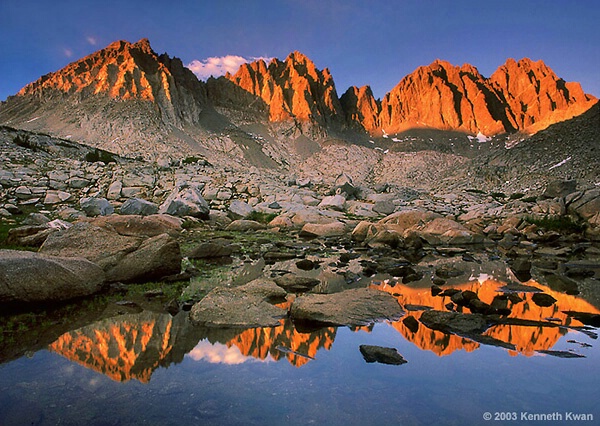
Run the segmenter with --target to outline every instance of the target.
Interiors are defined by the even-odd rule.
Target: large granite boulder
[[[178,190],[173,191],[161,205],[159,209],[159,213],[167,214],[180,217],[189,216],[195,217],[206,220],[209,219],[210,208],[206,200],[202,197],[200,189],[194,186],[186,186],[188,187],[183,187]]]
[[[0,250],[0,302],[53,302],[91,295],[101,290],[105,277],[104,271],[97,265],[83,258],[69,258],[50,256],[38,253],[24,251]]]
[[[327,294],[308,294],[298,297],[292,305],[290,313],[293,320],[297,320],[336,325],[363,325],[382,320],[395,320],[401,317],[404,313],[396,299],[389,294],[378,290],[367,288],[345,290],[339,293]]]
[[[139,198],[131,198],[126,200],[123,204],[120,209],[120,214],[125,215],[136,215],[147,216],[156,214],[158,211],[158,205],[152,202]]]
[[[47,254],[66,257],[83,257],[99,265],[106,273],[107,281],[138,282],[154,279],[180,272],[181,264],[181,255],[179,245],[173,238],[166,234],[161,234],[148,239],[142,237],[122,235],[112,230],[106,229],[87,222],[81,222],[76,224],[68,230],[51,234],[41,247],[40,252]]]
[[[285,298],[286,292],[272,281],[264,279],[258,279],[239,287],[229,288],[218,287],[214,289],[192,307],[190,314],[190,320],[197,325],[220,327],[270,327],[280,325],[280,320],[288,314],[284,309],[277,307],[272,303],[281,301]]]
[[[90,222],[95,225],[125,236],[146,237],[151,237],[165,233],[177,236],[182,229],[183,219],[165,214],[154,214],[149,216],[133,215],[119,215],[103,216],[92,219]]]
[[[102,216],[109,215],[114,213],[114,207],[110,204],[108,200],[104,198],[87,197],[80,200],[80,206],[81,210],[85,212],[89,216]]]

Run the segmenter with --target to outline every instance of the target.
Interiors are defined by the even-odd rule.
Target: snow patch
[[[29,123],[39,119],[40,118],[42,117],[40,116],[33,118],[25,122],[28,123]]]
[[[492,140],[492,138],[485,135],[480,132],[477,132],[479,133],[475,136],[468,136],[468,139],[471,141],[477,140],[479,143],[483,143],[488,142]]]
[[[563,165],[570,160],[571,160],[572,157],[569,157],[564,160],[550,167],[548,170],[551,170],[557,167],[559,167]]]

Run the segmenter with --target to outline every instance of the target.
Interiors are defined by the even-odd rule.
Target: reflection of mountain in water
[[[533,293],[523,292],[516,293],[523,301],[507,301],[507,307],[512,311],[508,318],[516,318],[544,322],[548,321],[570,327],[584,326],[581,322],[565,314],[564,311],[588,312],[594,314],[600,313],[598,309],[581,298],[554,291],[548,287],[532,280],[526,283],[555,298],[558,302],[548,307],[540,307],[532,301]],[[484,335],[515,345],[516,351],[509,351],[510,355],[522,354],[530,357],[537,351],[551,349],[567,331],[567,327],[545,327],[540,324],[539,326],[505,325],[496,325],[487,330]],[[420,324],[417,329],[407,327],[405,321],[408,315],[419,321],[423,310],[408,311],[405,317],[392,324],[404,337],[422,349],[429,350],[441,356],[448,355],[457,350],[474,351],[480,344],[472,340],[430,329]],[[385,281],[372,286],[395,295],[402,306],[419,305],[442,311],[448,310],[445,306],[451,301],[449,297],[432,296],[430,289],[413,288],[400,284],[391,287]],[[482,281],[473,281],[451,287],[460,290],[469,290],[475,292],[481,301],[491,304],[495,297],[503,294],[502,287],[506,284],[489,278]],[[465,313],[469,312],[469,308],[463,308]]]
[[[288,319],[275,328],[227,329],[193,327],[185,314],[175,316],[146,311],[139,314],[124,315],[103,320],[62,335],[48,348],[69,359],[118,381],[134,379],[147,383],[156,368],[181,361],[188,352],[191,359],[232,364],[243,362],[250,358],[260,360],[285,360],[298,368],[315,357],[320,348],[331,349],[336,335],[336,328],[332,327],[300,333]],[[540,307],[532,301],[532,293],[521,292],[518,299],[506,300],[507,306],[511,311],[509,317],[543,322],[551,321],[566,327],[557,327],[510,325],[496,325],[485,331],[488,336],[514,345],[516,349],[511,354],[533,355],[535,351],[550,350],[569,328],[584,325],[562,311],[575,311],[596,314],[600,311],[581,298],[557,292],[534,281],[527,282],[558,300],[551,307]],[[467,338],[432,330],[419,323],[407,326],[406,319],[411,315],[417,322],[426,306],[441,311],[447,310],[448,297],[432,296],[430,289],[413,288],[400,284],[392,286],[383,281],[372,286],[396,296],[399,302],[409,312],[400,320],[392,324],[404,337],[422,349],[432,351],[441,356],[448,355],[457,350],[474,351],[480,344]],[[501,293],[502,282],[489,279],[452,286],[460,290],[470,290],[476,293],[480,300],[489,304]],[[367,327],[352,329],[369,331]]]
[[[280,326],[269,328],[239,329],[227,329],[205,328],[192,326],[183,314],[174,318],[167,314],[162,314],[146,311],[139,314],[123,315],[103,320],[64,334],[49,346],[49,349],[71,360],[105,375],[116,381],[126,381],[134,379],[147,384],[156,368],[182,361],[185,354],[189,352],[192,359],[237,364],[249,357],[264,360],[268,357],[275,360],[287,359],[292,365],[300,367],[313,358],[320,348],[330,349],[335,338],[336,329],[332,327],[320,329],[309,333],[298,332],[290,321],[283,322]],[[226,347],[219,347],[218,343]]]

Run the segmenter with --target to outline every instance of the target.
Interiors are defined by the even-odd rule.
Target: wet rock
[[[447,333],[463,335],[476,334],[482,334],[488,327],[488,323],[484,316],[480,314],[464,314],[456,312],[450,312],[432,310],[423,312],[419,321],[429,328]]]
[[[0,302],[53,302],[91,295],[101,290],[105,276],[104,271],[98,266],[84,258],[65,258],[24,251],[0,250]]]
[[[450,264],[446,264],[436,268],[435,273],[437,276],[443,279],[447,279],[451,278],[458,277],[464,274],[464,271],[461,270]]]
[[[569,311],[562,311],[566,314],[572,317],[586,325],[589,325],[593,327],[600,327],[600,314],[594,314],[585,312]]]
[[[437,285],[435,284],[431,286],[431,295],[434,296],[440,295],[440,292],[441,294],[443,290]]]
[[[397,349],[393,348],[377,346],[367,345],[360,345],[359,349],[364,359],[368,363],[379,363],[391,365],[400,365],[408,362],[398,353]]]
[[[147,216],[156,214],[158,211],[158,205],[149,201],[139,198],[130,198],[124,202],[120,209],[120,215],[136,215]]]
[[[307,294],[299,297],[294,301],[290,313],[293,320],[307,321],[325,324],[342,325],[363,325],[386,319],[391,320],[400,318],[404,313],[397,301],[393,296],[377,290],[366,288],[347,290],[339,293],[329,294]]]
[[[80,208],[86,215],[91,216],[105,216],[114,213],[114,209],[112,205],[104,198],[100,198],[89,197],[80,199]]]
[[[415,317],[408,315],[410,316],[406,316],[402,321],[405,326],[413,333],[417,333],[417,332],[419,328],[419,321],[414,318]]]
[[[528,259],[518,258],[513,260],[510,266],[510,268],[515,275],[518,280],[522,282],[528,282],[531,278],[531,263]]]
[[[545,293],[536,293],[532,295],[532,300],[537,306],[544,307],[548,307],[553,305],[557,300],[553,297]]]
[[[286,292],[272,281],[264,279],[257,279],[243,286],[231,288],[215,288],[210,292],[199,302],[193,305],[190,312],[190,319],[194,324],[212,327],[270,327],[280,325],[280,319],[287,315],[285,310],[275,306],[269,302],[285,298]]]
[[[312,278],[300,276],[293,274],[289,273],[279,277],[275,278],[275,283],[279,286],[284,289],[288,292],[295,293],[301,293],[309,291],[313,288],[321,283],[320,280]]]
[[[559,275],[553,273],[549,273],[545,275],[546,284],[553,290],[556,291],[563,292],[570,295],[575,295],[579,294],[578,284],[573,280],[565,276]]]
[[[302,270],[309,271],[317,268],[319,264],[308,259],[303,259],[296,262],[296,266],[297,268]]]
[[[480,314],[489,315],[495,313],[497,311],[488,304],[478,299],[470,299],[467,306],[471,311],[471,312]]]

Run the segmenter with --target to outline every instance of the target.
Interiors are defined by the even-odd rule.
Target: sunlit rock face
[[[313,62],[301,53],[296,51],[292,53],[283,61],[274,58],[268,65],[262,60],[242,65],[235,74],[225,76],[230,80],[248,92],[260,98],[268,105],[270,121],[277,122],[295,120],[299,122],[313,121],[321,125],[339,123],[342,119],[342,108],[338,97],[333,79],[328,69],[318,70]]]
[[[201,85],[189,70],[184,67],[180,60],[163,55],[159,56],[153,51],[147,38],[134,43],[120,41],[114,42],[105,48],[69,65],[58,72],[48,74],[22,88],[17,96],[34,96],[42,100],[57,94],[68,95],[77,94],[81,100],[96,95],[106,95],[115,100],[142,100],[152,102],[159,110],[163,121],[173,124],[180,124],[186,116],[193,116],[187,109],[191,108],[198,109],[205,101]],[[184,99],[191,96],[192,100]]]
[[[428,127],[491,135],[518,130],[533,132],[540,130],[555,122],[562,121],[584,112],[596,102],[593,96],[584,94],[578,83],[567,83],[558,77],[542,61],[534,62],[526,58],[517,62],[511,58],[489,78],[484,78],[474,66],[467,64],[460,67],[438,60],[427,66],[420,67],[406,77],[382,100],[379,124],[388,134],[415,127]]]
[[[516,128],[525,130],[532,133],[543,129],[554,123],[566,120],[581,114],[590,108],[597,101],[594,97],[584,93],[579,83],[573,82],[566,82],[560,78],[542,61],[534,62],[527,58],[523,58],[517,62],[513,59],[508,59],[505,64],[497,69],[488,80],[492,88],[502,95],[510,110],[511,120]]]

